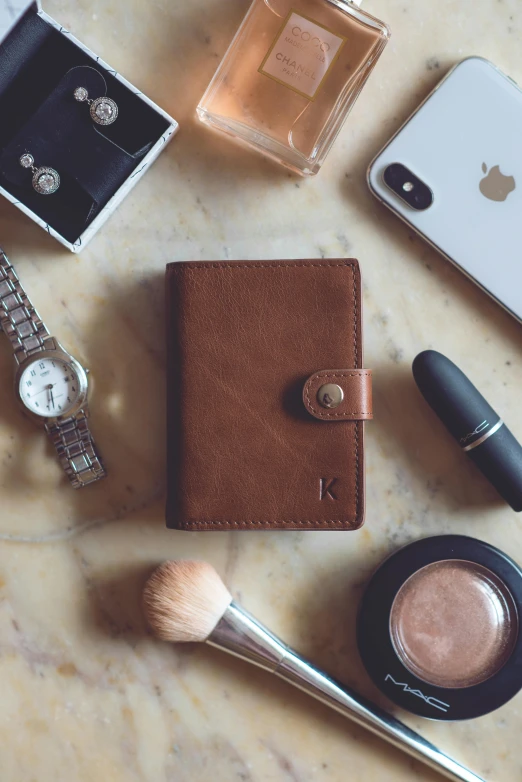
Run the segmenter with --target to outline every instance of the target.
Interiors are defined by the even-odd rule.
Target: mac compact
[[[357,631],[359,651],[366,669],[376,685],[397,705],[420,716],[441,720],[462,720],[482,716],[505,704],[522,689],[522,636],[520,625],[522,613],[522,570],[511,558],[485,542],[459,535],[445,535],[421,540],[404,547],[385,561],[370,580],[360,606]]]

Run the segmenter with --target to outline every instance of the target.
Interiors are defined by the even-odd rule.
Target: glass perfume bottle
[[[197,109],[200,120],[213,128],[229,134],[302,175],[313,175],[318,172],[342,125],[389,39],[390,32],[385,24],[361,10],[356,3],[349,0],[254,0],[240,28]]]

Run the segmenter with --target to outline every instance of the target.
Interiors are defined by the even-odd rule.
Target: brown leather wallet
[[[360,528],[364,519],[364,468],[363,421],[372,417],[371,371],[362,369],[361,292],[359,265],[355,259],[249,262],[196,262],[168,264],[166,276],[168,375],[168,478],[167,527],[189,530],[262,529],[338,530]]]

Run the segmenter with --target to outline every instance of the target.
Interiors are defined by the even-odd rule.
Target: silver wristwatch
[[[87,371],[49,333],[21,285],[14,269],[0,248],[0,326],[12,344],[16,364],[15,383],[15,393],[24,410],[35,423],[44,426],[57,451],[60,462],[74,488],[80,488],[105,477],[106,472],[95,446],[88,424],[88,382]]]

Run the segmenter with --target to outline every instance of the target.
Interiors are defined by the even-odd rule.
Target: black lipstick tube
[[[418,354],[413,363],[413,376],[421,393],[455,439],[507,503],[517,512],[522,511],[522,447],[495,411],[461,370],[442,354],[431,349]]]

